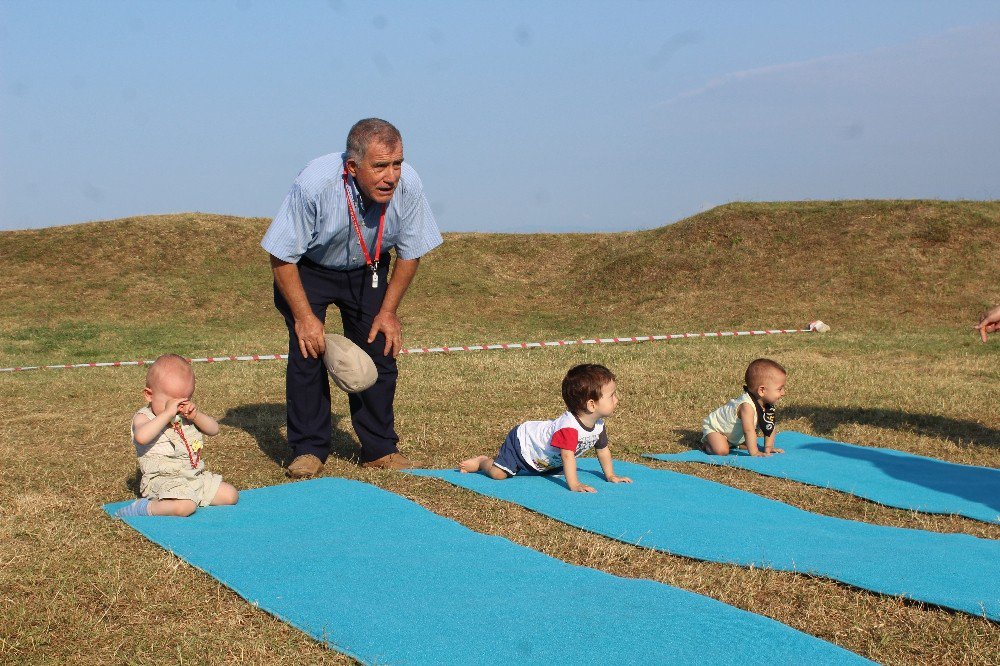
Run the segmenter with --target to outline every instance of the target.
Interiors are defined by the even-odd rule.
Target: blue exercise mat
[[[466,475],[456,470],[409,470],[413,475],[434,476],[479,493],[515,503],[574,526],[624,542],[702,560],[796,572],[833,579],[871,591],[923,601],[1000,621],[1000,542],[961,534],[946,534],[883,526],[814,514],[783,503],[697,477],[616,461],[615,473],[633,478],[633,484],[613,484],[606,482],[596,459],[579,459],[580,480],[597,488],[597,494],[569,492],[562,476],[518,476],[498,482],[478,473]]]
[[[123,520],[146,537],[219,580],[247,600],[337,650],[369,664],[610,663],[789,663],[800,660],[828,664],[871,663],[851,652],[764,617],[743,611],[709,598],[652,581],[623,578],[563,562],[501,538],[477,533],[399,496],[361,482],[334,478],[319,479],[241,492],[238,506],[201,508],[190,518],[132,517]],[[104,507],[111,515],[123,502]]]
[[[816,486],[834,489],[888,506],[928,513],[955,514],[986,522],[1000,522],[1000,470],[952,463],[890,449],[860,446],[832,441],[795,432],[779,432],[775,444],[786,452],[768,457],[751,457],[744,449],[725,456],[711,456],[697,450],[674,454],[645,454],[649,458],[673,462],[695,462],[743,468],[764,475],[788,479]]]

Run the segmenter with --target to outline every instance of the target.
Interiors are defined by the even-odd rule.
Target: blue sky
[[[30,228],[148,214],[188,211],[271,217],[298,171],[313,157],[342,150],[347,129],[358,118],[376,116],[392,121],[403,132],[406,158],[419,172],[442,229],[453,231],[613,231],[657,227],[728,201],[854,198],[1000,199],[1000,3],[990,1],[686,2],[349,2],[345,1],[60,2],[0,0],[0,229]]]

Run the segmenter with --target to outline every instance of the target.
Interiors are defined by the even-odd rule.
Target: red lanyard
[[[172,422],[172,427],[184,444],[187,452],[192,469],[197,469],[198,464],[200,461],[200,449],[196,454],[192,452],[192,450],[183,432],[183,428],[181,424],[177,422]]]
[[[378,233],[374,261],[369,253],[362,235],[362,231],[355,212],[352,202],[352,197],[348,185],[348,172],[345,164],[343,175],[345,194],[349,210],[350,217],[357,235],[359,243],[364,255],[366,263],[372,271],[372,286],[377,287],[377,280],[378,258],[380,257],[382,241],[387,204],[383,204],[380,216]]]

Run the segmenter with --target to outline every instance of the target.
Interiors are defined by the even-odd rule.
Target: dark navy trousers
[[[398,436],[395,431],[393,404],[397,379],[397,364],[392,355],[384,356],[385,338],[381,331],[372,343],[366,342],[372,323],[382,304],[388,280],[390,254],[380,256],[378,288],[371,288],[371,270],[366,266],[357,269],[343,271],[328,269],[303,258],[298,265],[299,275],[313,313],[325,324],[328,307],[332,305],[339,309],[345,336],[367,352],[372,358],[379,374],[376,383],[366,391],[348,395],[352,424],[361,445],[361,462],[368,462],[397,451]],[[302,357],[290,307],[275,283],[274,304],[284,317],[289,333],[288,361],[286,375],[287,438],[294,455],[312,454],[325,461],[330,453],[332,429],[330,382],[322,358]]]

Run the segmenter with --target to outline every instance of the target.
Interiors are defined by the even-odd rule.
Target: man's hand
[[[309,357],[318,358],[325,353],[325,331],[323,323],[319,318],[314,315],[310,315],[301,319],[295,320],[295,331],[303,358]]]
[[[300,278],[298,266],[270,255],[270,262],[277,287],[290,309],[295,323],[294,329],[303,358],[318,358],[324,354],[325,350],[324,324],[312,310]]]
[[[402,348],[403,342],[401,324],[395,313],[383,310],[378,313],[374,319],[367,339],[368,343],[372,343],[379,332],[384,333],[386,344],[382,355],[387,356],[391,351],[394,358],[397,357]]]

